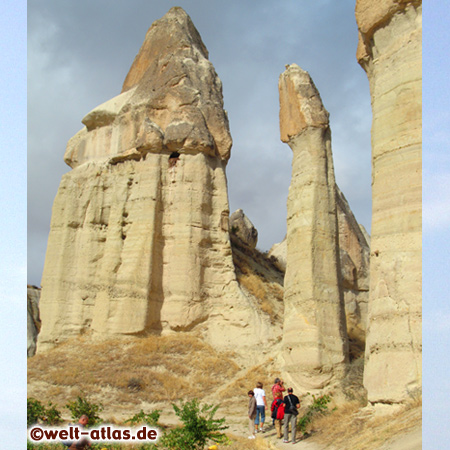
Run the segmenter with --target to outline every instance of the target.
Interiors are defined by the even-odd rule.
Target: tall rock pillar
[[[255,348],[270,332],[240,290],[235,275],[228,230],[229,211],[225,170],[232,143],[226,114],[223,108],[222,85],[208,57],[208,52],[190,18],[181,8],[175,7],[151,26],[127,76],[121,94],[94,109],[83,118],[84,128],[68,142],[64,160],[73,169],[63,176],[54,204],[42,284],[41,309],[42,327],[38,342],[38,352],[84,332],[99,336],[146,334],[196,330],[215,346],[235,347],[237,343]]]
[[[371,236],[370,286],[364,380],[370,403],[399,403],[421,387],[421,107],[421,42],[422,16],[421,1],[391,0],[357,0],[355,10],[359,31],[358,61],[366,72],[369,79],[373,114],[372,131],[372,184],[373,208]]]
[[[282,141],[288,143],[293,152],[292,176],[287,205],[287,266],[285,278],[285,311],[283,345],[284,370],[301,389],[320,389],[345,375],[348,350],[343,295],[339,280],[340,275],[335,181],[331,149],[331,134],[329,126],[329,115],[323,105],[318,92],[308,73],[296,65],[291,65],[279,78],[280,110],[280,128]]]

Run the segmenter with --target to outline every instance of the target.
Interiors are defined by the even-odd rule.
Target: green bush
[[[160,417],[161,410],[155,410],[147,414],[141,409],[141,411],[133,416],[133,417],[125,421],[124,423],[127,423],[133,426],[141,424],[146,424],[156,428]]]
[[[313,401],[311,405],[307,409],[304,415],[298,418],[297,429],[302,432],[303,435],[306,435],[306,429],[309,424],[313,421],[314,417],[324,414],[328,411],[328,405],[331,401],[331,395],[323,395],[316,398],[315,395],[312,395]]]
[[[61,414],[51,402],[48,403],[48,409],[38,400],[30,397],[31,398],[27,398],[27,426],[40,422],[47,425],[56,425],[62,422]]]
[[[27,398],[27,426],[29,426],[38,423],[38,422],[44,414],[45,409],[41,402],[33,398]]]
[[[56,425],[61,423],[62,421],[61,414],[51,402],[48,402],[48,407],[45,411],[45,417],[44,422],[48,425]]]
[[[80,394],[75,401],[67,403],[65,407],[70,410],[72,418],[76,421],[83,415],[88,416],[89,420],[87,425],[88,427],[98,425],[103,421],[98,414],[103,410],[103,406],[100,404],[93,403],[88,400],[84,394]]]
[[[214,419],[214,416],[219,406],[205,405],[200,406],[198,399],[194,399],[190,402],[182,403],[180,407],[172,403],[176,415],[180,418],[184,425],[167,432],[161,439],[161,444],[166,448],[173,450],[203,450],[208,440],[218,443],[225,443],[229,439],[221,432],[229,427],[224,425],[225,419]]]

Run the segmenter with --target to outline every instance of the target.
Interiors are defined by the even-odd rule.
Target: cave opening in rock
[[[175,151],[174,152],[173,151],[169,157],[169,168],[174,167],[176,164],[181,154]]]

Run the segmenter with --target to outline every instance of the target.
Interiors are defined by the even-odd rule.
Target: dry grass
[[[70,397],[77,395],[82,391],[97,398],[105,398],[102,402],[137,404],[143,401],[150,403],[183,399],[201,398],[217,389],[223,382],[231,378],[238,372],[239,368],[228,354],[220,353],[196,337],[184,334],[170,336],[150,336],[127,341],[119,340],[95,343],[84,337],[61,345],[43,354],[39,354],[28,360],[29,396],[35,396],[42,401],[50,400],[60,405],[64,405]]]
[[[253,295],[260,300],[264,300],[267,294],[265,285],[259,276],[253,273],[242,273],[238,275],[238,282]]]
[[[231,235],[232,248],[233,252],[233,260],[235,267],[237,280],[244,292],[249,294],[254,297],[255,303],[260,309],[270,317],[271,323],[281,322],[284,312],[284,305],[283,301],[284,291],[283,285],[284,279],[284,274],[274,264],[272,260],[263,253],[256,249],[252,249],[246,245],[233,235]]]
[[[262,382],[265,390],[270,389],[273,380],[276,375],[273,369],[272,358],[261,365],[250,368],[242,375],[226,386],[226,388],[221,391],[218,396],[220,400],[223,400],[223,404],[231,403],[235,403],[236,399],[246,398],[247,392],[255,387],[257,382]]]
[[[387,415],[372,415],[369,410],[362,408],[359,402],[355,401],[339,406],[336,411],[314,420],[312,428],[313,440],[318,443],[322,444],[324,448],[370,450],[378,448],[395,437],[400,436],[421,427],[421,401],[414,400],[393,414]]]
[[[267,300],[263,300],[261,303],[261,310],[270,316],[273,317],[275,316],[274,309],[274,308],[271,302]]]
[[[242,449],[251,450],[258,450],[275,449],[275,447],[268,441],[258,437],[254,440],[249,440],[248,437],[242,437],[234,435],[228,434],[228,436],[230,439],[230,444],[225,447],[228,450],[244,450]]]

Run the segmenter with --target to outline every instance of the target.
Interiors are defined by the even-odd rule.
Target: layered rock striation
[[[285,313],[282,356],[285,370],[295,384],[305,390],[322,388],[345,377],[348,358],[348,343],[346,329],[344,300],[340,280],[340,272],[335,180],[331,150],[331,136],[328,113],[323,106],[320,96],[309,74],[295,64],[289,66],[279,79],[280,110],[280,129],[282,141],[288,143],[293,152],[292,176],[287,205],[287,261],[284,288]]]
[[[218,346],[253,345],[270,340],[270,322],[261,316],[239,289],[234,271],[228,228],[229,211],[225,170],[232,143],[226,114],[223,108],[222,87],[199,34],[188,15],[180,8],[172,8],[164,17],[153,24],[126,78],[121,94],[96,108],[83,118],[84,128],[69,141],[64,159],[73,170],[63,176],[54,204],[42,284],[41,313],[43,325],[39,338],[38,351],[44,350],[70,337],[89,332],[97,336],[142,334],[197,330],[211,343]]]
[[[421,387],[421,79],[421,44],[422,16],[421,1],[389,0],[374,2],[367,0],[357,0],[355,10],[359,31],[358,61],[366,72],[369,80],[373,114],[372,131],[372,183],[373,207],[371,237],[370,289],[364,382],[371,403],[396,403],[405,401]]]
[[[357,221],[344,195],[336,184],[336,200],[338,231],[340,270],[339,277],[341,289],[344,297],[347,332],[350,343],[349,348],[351,357],[359,357],[364,352],[369,292],[369,279],[370,237],[361,225]],[[274,244],[268,253],[269,257],[274,257],[274,263],[282,272],[286,271],[287,242],[286,238],[280,243]]]

